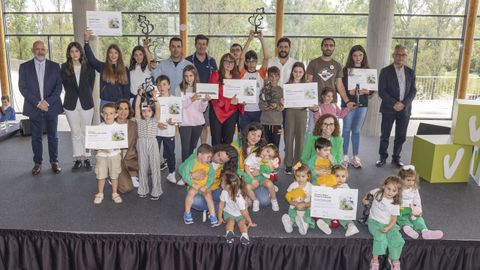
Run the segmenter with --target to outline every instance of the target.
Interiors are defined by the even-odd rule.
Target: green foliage
[[[349,50],[353,45],[359,44],[365,46],[366,38],[354,38],[367,35],[368,16],[334,15],[300,15],[287,14],[294,12],[369,13],[369,0],[285,0],[284,32],[286,36],[292,37],[291,56],[306,63],[321,54],[320,46],[321,38],[309,38],[305,35],[336,36],[336,47],[334,58],[343,65]],[[211,37],[208,52],[217,59],[227,52],[232,43],[244,44],[249,30],[254,28],[248,23],[248,15],[214,14],[216,12],[254,12],[259,7],[264,7],[266,12],[275,12],[275,0],[222,0],[208,2],[198,1],[188,1],[188,11],[212,12],[212,14],[188,14],[188,35],[204,34]],[[39,38],[47,42],[46,37],[33,36],[37,34],[68,34],[72,37],[50,37],[50,58],[58,62],[64,62],[66,45],[73,39],[73,29],[72,15],[18,15],[6,15],[7,34],[34,34],[27,37],[9,37],[9,48],[10,58],[24,60],[31,58],[31,44]],[[459,53],[461,49],[459,40],[431,40],[399,39],[392,41],[392,47],[399,43],[406,45],[409,51],[408,65],[413,66],[413,52],[417,49],[416,71],[418,76],[430,76],[443,77],[437,81],[427,78],[419,85],[420,89],[433,89],[439,93],[451,93],[455,79]],[[394,37],[439,37],[460,38],[464,19],[451,17],[395,16],[393,33]],[[395,12],[401,14],[465,14],[465,0],[397,0]],[[123,14],[124,37],[100,37],[98,59],[104,60],[106,48],[112,43],[116,43],[122,48],[124,61],[128,63],[132,48],[141,42],[142,34],[137,22],[138,14]],[[97,9],[108,11],[140,11],[178,12],[179,0],[97,0]],[[159,15],[145,14],[155,27],[153,34],[165,36],[155,39],[157,46],[156,55],[165,58],[169,56],[168,43],[169,38],[179,34],[179,14],[165,14]],[[74,0],[4,0],[7,11],[26,11],[27,4],[32,4],[35,10],[41,12],[48,6],[48,11],[66,11],[69,2]],[[265,15],[264,20],[266,42],[270,55],[274,56],[275,46],[274,36],[275,30],[275,15]],[[476,41],[470,70],[477,75],[480,71],[480,42]],[[259,41],[255,39],[250,46],[263,58]],[[188,41],[188,52],[194,52],[194,40],[191,36]],[[470,83],[470,92],[480,92],[480,87],[475,83]],[[432,97],[426,90],[421,96]]]

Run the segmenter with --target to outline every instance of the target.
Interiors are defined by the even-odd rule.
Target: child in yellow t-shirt
[[[207,203],[210,215],[210,222],[212,227],[219,226],[215,213],[214,203],[210,189],[214,181],[214,177],[215,171],[210,163],[213,153],[213,148],[207,144],[203,144],[198,147],[196,155],[192,155],[180,165],[179,172],[182,177],[184,182],[188,185],[188,191],[185,200],[185,205],[184,220],[185,224],[193,224],[193,219],[191,213],[191,208],[196,194],[201,193],[204,197]]]
[[[332,163],[331,146],[332,146],[331,142],[327,139],[320,137],[315,141],[315,145],[316,155],[310,159],[309,164],[308,164],[312,171],[312,184],[319,186],[323,185],[324,186],[333,187],[337,185],[337,181],[335,175],[331,174]]]

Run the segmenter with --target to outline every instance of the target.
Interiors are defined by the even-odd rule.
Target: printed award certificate
[[[285,104],[284,105],[285,108],[299,108],[310,107],[314,105],[318,105],[318,87],[317,83],[298,83],[294,84],[283,84],[283,95]]]
[[[255,80],[230,79],[225,79],[224,82],[223,95],[228,98],[232,98],[235,94],[240,102],[238,103],[243,103],[243,102],[251,104],[258,103],[258,97],[259,95],[257,85],[257,81]]]
[[[377,70],[375,69],[363,69],[353,68],[348,70],[348,90],[353,90],[355,89],[357,84],[359,85],[360,89],[366,89],[370,91],[378,91],[378,85]]]
[[[197,83],[196,86],[196,94],[201,98],[205,98],[206,95],[209,95],[211,99],[218,99],[218,95],[219,85],[217,84],[201,83]],[[192,95],[195,94],[190,92],[185,95],[188,97],[194,96]]]
[[[182,121],[182,98],[180,97],[171,96],[169,97],[158,97],[157,99],[160,105],[160,122],[166,122],[169,120],[167,119],[172,119],[173,122],[177,123]]]
[[[97,36],[122,36],[122,16],[121,12],[99,11],[86,11],[86,15],[87,27],[94,32],[92,33]]]
[[[343,220],[356,220],[358,194],[358,189],[336,188],[337,189],[323,186],[312,186],[311,209],[311,216],[314,217]]]
[[[115,149],[128,148],[128,124],[120,124],[116,125],[108,125],[86,126],[85,149]]]

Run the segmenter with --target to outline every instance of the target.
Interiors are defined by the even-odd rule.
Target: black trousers
[[[167,163],[169,171],[169,173],[171,173],[175,172],[176,161],[175,156],[175,137],[168,137],[156,136],[157,141],[158,143],[159,151],[161,150],[162,144],[163,143],[164,150],[163,151],[163,157]]]
[[[181,145],[182,151],[181,149],[182,157],[182,162],[186,160],[194,151],[195,150],[203,128],[203,124],[198,126],[182,126],[179,128],[180,132]]]
[[[263,125],[263,127],[265,134],[265,138],[268,144],[269,143],[274,144],[278,149],[279,147],[279,145],[281,136],[281,132],[282,126],[280,125]]]
[[[43,132],[43,128],[42,123],[46,121],[46,126],[48,142],[49,158],[50,163],[58,162],[57,155],[58,157],[58,136],[57,132],[58,120],[58,115],[50,115],[46,113],[42,113],[39,117],[30,117],[31,131],[31,143],[34,156],[33,159],[34,163],[38,164],[42,164],[43,158],[42,156],[43,152],[43,146],[42,142]]]
[[[224,123],[220,123],[213,109],[213,106],[210,106],[210,113],[209,115],[210,119],[210,123],[212,142],[213,147],[218,144],[230,144],[232,143],[236,125],[238,121],[239,116],[239,112],[237,111],[228,118]]]
[[[395,121],[395,132],[394,147],[393,151],[392,160],[399,160],[403,144],[405,142],[407,130],[410,118],[410,114],[404,111],[396,112],[382,113],[381,130],[381,134],[379,150],[379,154],[381,159],[388,159],[388,152],[389,140],[391,132],[394,123]]]

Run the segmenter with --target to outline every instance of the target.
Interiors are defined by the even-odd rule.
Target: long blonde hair
[[[123,62],[122,54],[120,48],[115,44],[111,44],[108,48],[106,54],[106,58],[102,75],[102,79],[108,83],[113,84],[119,83],[124,85],[128,83],[128,78],[125,66]],[[109,55],[110,50],[116,50],[118,53],[118,59],[116,64],[116,68],[114,70],[112,63],[110,62]]]
[[[383,199],[384,193],[384,189],[387,185],[391,184],[395,185],[397,189],[397,193],[393,198],[393,204],[398,205],[402,204],[402,183],[401,178],[395,175],[390,175],[392,176],[387,177],[378,192],[375,193],[374,197],[377,201],[381,201]]]

